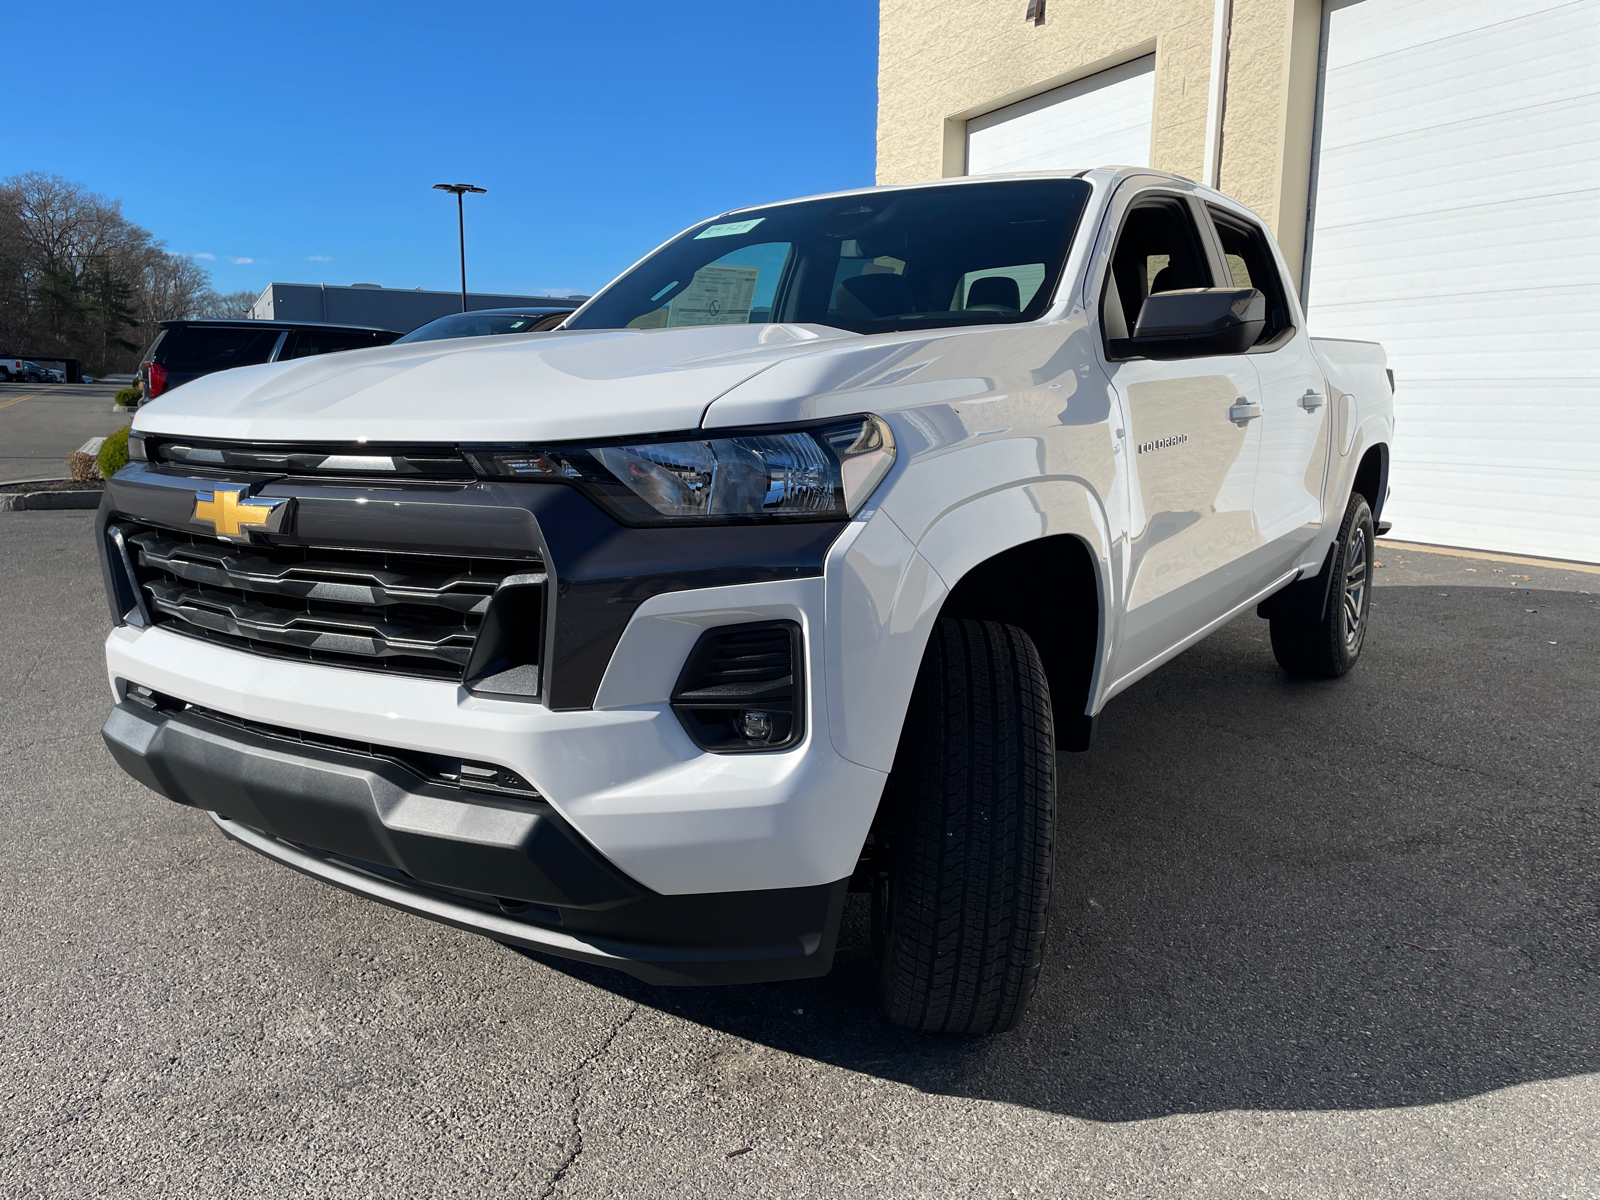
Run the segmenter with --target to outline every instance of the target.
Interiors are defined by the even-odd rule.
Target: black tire
[[[1367,499],[1358,494],[1351,496],[1335,545],[1333,573],[1321,621],[1274,618],[1270,621],[1271,646],[1282,669],[1293,675],[1316,678],[1337,678],[1347,673],[1359,659],[1368,625],[1375,554],[1375,530]]]
[[[888,864],[875,885],[873,924],[880,1001],[886,1017],[897,1025],[928,1032],[983,1034],[1007,1030],[1019,1019],[1037,983],[1046,932],[1055,806],[1055,745],[1048,687],[1037,648],[1023,630],[994,621],[939,619],[922,661],[886,795]]]

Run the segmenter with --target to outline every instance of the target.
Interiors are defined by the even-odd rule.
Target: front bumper
[[[689,984],[753,982],[816,976],[830,969],[846,881],[807,887],[671,896],[655,894],[605,860],[550,806],[539,800],[496,796],[429,782],[386,758],[301,744],[242,730],[184,709],[163,711],[126,699],[114,708],[102,732],[112,754],[129,774],[170,800],[205,809],[228,836],[287,866],[398,908],[531,949],[618,968],[652,983]]]

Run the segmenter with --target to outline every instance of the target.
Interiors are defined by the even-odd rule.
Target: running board
[[[1298,567],[1285,573],[1260,591],[1139,667],[1116,680],[1108,689],[1102,701],[1102,708],[1104,703],[1254,606],[1295,580],[1301,574]]]

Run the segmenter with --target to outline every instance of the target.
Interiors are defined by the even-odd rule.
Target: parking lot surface
[[[0,705],[0,1193],[33,1197],[1014,1197],[1592,1197],[1600,1193],[1600,893],[1595,866],[1600,843],[1600,595],[1504,586],[1451,587],[1381,570],[1364,661],[1344,681],[1304,684],[1277,671],[1262,622],[1245,616],[1111,703],[1088,755],[1064,755],[1056,889],[1047,965],[1035,1005],[1017,1032],[979,1041],[915,1036],[884,1026],[870,1003],[864,910],[852,907],[833,975],[803,983],[707,990],[656,990],[601,970],[537,959],[328,888],[223,841],[204,816],[147,793],[116,770],[97,735],[109,702],[98,646],[108,625],[85,512],[0,513],[0,611],[7,632]]]
[[[131,412],[111,412],[117,384],[34,384],[0,383],[0,482],[67,477],[66,456],[94,437],[103,437],[128,424]]]

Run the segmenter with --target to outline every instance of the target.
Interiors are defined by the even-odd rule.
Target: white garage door
[[[1104,165],[1149,166],[1153,104],[1154,58],[1153,54],[967,121],[967,173],[972,175],[1024,171],[1088,168]]]
[[[1325,9],[1321,101],[1308,284],[1311,333],[1382,341],[1397,379],[1392,518],[1396,537],[1439,544],[1600,562],[1600,0],[1332,0]]]

